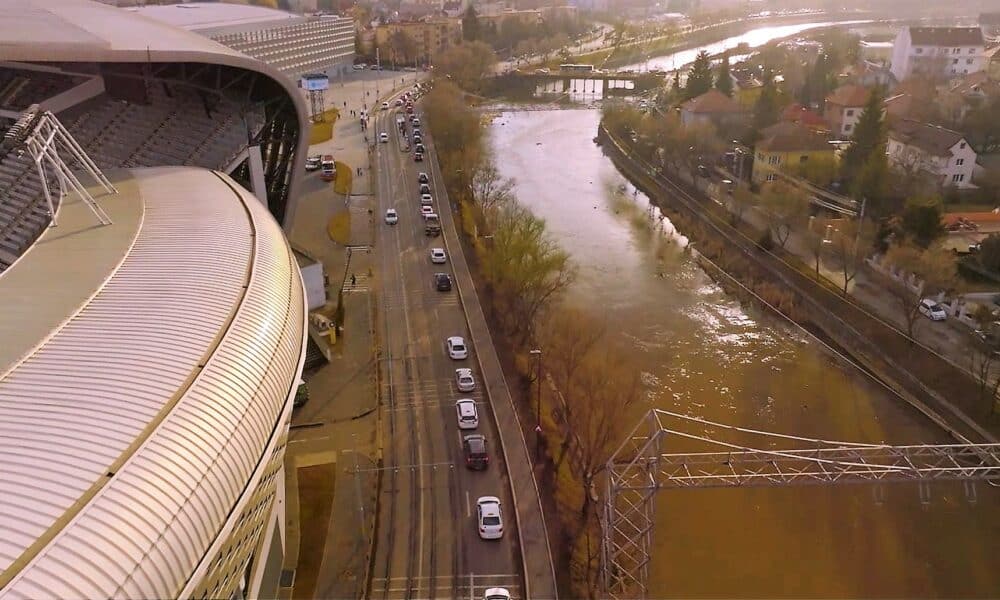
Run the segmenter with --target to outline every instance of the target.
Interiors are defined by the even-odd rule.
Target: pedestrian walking
[[[353,288],[356,284],[356,278],[355,274],[352,273],[351,278],[351,285]]]

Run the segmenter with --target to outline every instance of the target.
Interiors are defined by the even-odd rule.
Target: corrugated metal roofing
[[[136,171],[146,214],[132,250],[95,297],[30,357],[0,381],[0,564],[6,570],[19,555],[27,563],[0,593],[0,598],[176,597],[221,529],[261,460],[298,375],[304,324],[303,292],[295,260],[276,221],[250,193],[218,173],[190,168],[162,168]],[[51,536],[37,553],[21,554],[42,535]],[[79,511],[70,508],[81,497],[87,499]]]

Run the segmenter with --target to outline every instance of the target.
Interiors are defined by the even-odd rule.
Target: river
[[[633,190],[610,162],[592,142],[600,118],[597,110],[504,111],[491,123],[490,138],[500,171],[516,180],[518,200],[546,221],[549,231],[575,262],[580,271],[568,301],[596,310],[629,342],[650,391],[649,405],[721,422],[800,436],[861,442],[914,443],[950,443],[950,439],[918,413],[778,317],[739,304],[726,295],[682,249],[686,241],[666,219],[661,229],[657,213],[644,195]],[[960,485],[933,485],[929,506],[921,503],[916,485],[889,486],[878,503],[869,485],[747,489],[702,489],[659,493],[649,597],[997,597],[1000,593],[1000,492],[979,484],[976,502],[969,504]],[[786,36],[796,26],[770,28],[772,37]],[[762,39],[763,33],[750,32],[733,40],[749,39]],[[707,48],[726,47],[728,40]]]

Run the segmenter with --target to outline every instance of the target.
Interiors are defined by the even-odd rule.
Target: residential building
[[[439,53],[450,47],[462,43],[462,24],[460,19],[428,19],[420,21],[403,22],[379,25],[375,30],[375,43],[380,52],[384,63],[394,61],[398,63],[429,62]],[[396,34],[407,37],[410,42],[402,42]]]
[[[892,58],[893,46],[893,42],[860,41],[860,55],[863,60],[884,64],[889,62]]]
[[[985,69],[985,44],[982,29],[975,27],[908,27],[900,30],[895,40],[893,53],[891,71],[898,81],[902,81],[915,73],[922,73],[937,77],[948,77],[976,72]]]
[[[983,31],[984,35],[990,38],[1000,38],[1000,12],[988,12],[980,14],[979,21],[980,26]]]
[[[822,133],[829,133],[831,130],[829,123],[821,116],[799,103],[792,103],[785,108],[780,117],[780,121],[793,123],[801,125]]]
[[[716,89],[711,89],[710,91],[682,103],[679,108],[681,122],[685,127],[696,124],[705,124],[710,123],[721,129],[735,125],[742,121],[745,111],[737,102]]]
[[[907,119],[891,122],[888,134],[888,153],[890,164],[893,168],[909,173],[926,175],[941,187],[950,186],[961,188],[971,187],[977,156],[975,152],[962,133],[938,126]]]
[[[945,118],[949,121],[955,123],[961,123],[969,111],[985,103],[989,97],[1000,96],[1000,82],[990,79],[986,71],[982,71],[951,80],[946,84],[938,87],[937,102]]]
[[[494,14],[479,17],[481,26],[489,27],[499,31],[509,24],[515,22],[520,25],[535,25],[543,23],[542,11],[538,9],[532,9],[530,10],[507,10]]]
[[[853,83],[868,88],[877,86],[881,86],[889,90],[895,88],[898,83],[890,68],[887,64],[868,60],[862,60],[850,66],[840,75],[846,80],[845,83]]]
[[[887,120],[890,121],[909,118],[914,114],[916,99],[912,93],[904,91],[900,93],[892,95],[886,98],[883,104]]]
[[[780,122],[761,131],[761,139],[754,147],[753,172],[750,178],[756,183],[774,180],[778,171],[821,157],[834,157],[834,148],[826,136],[798,123]]]
[[[871,93],[870,89],[854,84],[846,84],[835,89],[825,100],[824,117],[831,127],[832,132],[837,136],[843,138],[848,138],[853,134],[854,128],[858,122]]]
[[[780,122],[763,130],[761,139],[754,147],[754,160],[752,172],[752,181],[758,183],[774,180],[777,172],[811,160],[828,157],[832,159],[835,155],[835,149],[826,136],[800,124],[788,122]]]

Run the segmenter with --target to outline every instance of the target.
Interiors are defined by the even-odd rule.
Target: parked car
[[[476,386],[472,371],[470,368],[460,368],[455,370],[455,378],[457,387],[460,392],[470,392],[474,390]]]
[[[447,260],[447,256],[445,250],[442,248],[432,248],[430,252],[430,257],[431,263],[436,264],[444,264]]]
[[[356,71],[360,71],[365,69],[368,66],[364,63],[361,63],[353,65],[352,69]]]
[[[944,321],[947,317],[947,313],[941,305],[930,299],[925,298],[920,301],[919,308],[919,312],[933,321]]]
[[[478,412],[474,400],[466,398],[458,400],[455,404],[459,429],[474,429],[478,427]]]
[[[507,589],[503,588],[490,588],[485,591],[484,600],[511,600],[511,594]]]
[[[315,171],[319,169],[321,165],[321,155],[314,155],[307,158],[305,164],[305,171]]]
[[[421,183],[428,183],[429,179],[427,173],[421,172],[418,175],[418,182]]]
[[[481,470],[486,469],[489,463],[489,458],[485,436],[478,434],[464,436],[463,441],[463,447],[467,468],[475,470]]]
[[[434,275],[435,287],[437,291],[451,291],[452,287],[452,281],[450,276],[446,273],[437,273]]]
[[[385,223],[390,225],[394,225],[398,223],[398,216],[397,211],[393,208],[391,208],[386,210],[385,217]]]
[[[499,498],[491,496],[485,496],[477,499],[477,508],[478,528],[479,536],[483,539],[490,540],[502,538],[503,532],[503,526],[501,506]]]
[[[447,339],[446,344],[449,357],[454,360],[462,360],[468,358],[468,351],[463,337],[457,336],[453,336],[448,338]]]

